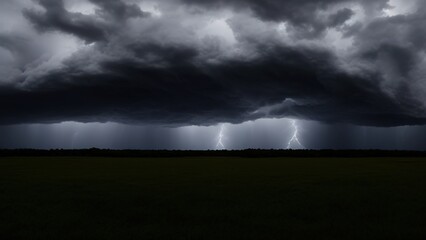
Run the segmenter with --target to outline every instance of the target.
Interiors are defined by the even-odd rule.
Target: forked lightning
[[[223,143],[224,135],[224,124],[222,124],[220,128],[220,131],[217,139],[218,139],[216,147],[216,149],[226,149],[226,148]]]
[[[297,121],[293,119],[290,120],[293,130],[293,134],[290,140],[289,140],[287,145],[287,149],[291,149],[295,148],[297,149],[301,148],[305,148],[301,143],[299,140],[298,135],[299,131],[297,123]],[[295,144],[298,147],[294,147]]]

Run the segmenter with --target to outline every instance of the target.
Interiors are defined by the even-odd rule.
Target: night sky
[[[426,0],[416,0],[160,0],[2,0],[0,6],[0,148],[88,148],[92,147],[122,149],[219,149],[270,148],[399,149],[426,150]]]

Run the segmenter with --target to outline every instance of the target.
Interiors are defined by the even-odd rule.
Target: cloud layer
[[[426,123],[426,13],[426,5],[423,1],[349,0],[316,1],[310,0],[284,1],[272,0],[264,2],[235,0],[229,1],[205,1],[182,0],[178,1],[100,0],[40,0],[34,1],[21,0],[0,4],[0,13],[5,12],[0,28],[0,103],[4,113],[0,115],[0,124],[31,123],[49,123],[66,121],[97,122],[111,121],[125,123],[173,125],[207,125],[223,122],[237,123],[260,118],[294,117],[331,123],[338,122],[375,126],[413,125]]]

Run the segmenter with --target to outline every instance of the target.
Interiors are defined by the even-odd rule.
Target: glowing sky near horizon
[[[62,148],[67,149],[98,148],[121,149],[163,149],[198,150],[217,149],[217,143],[221,125],[209,126],[189,126],[173,128],[156,126],[141,126],[111,123],[89,123],[65,122],[56,124],[40,124],[5,126],[0,126],[0,148],[30,148],[53,149]],[[422,150],[426,147],[424,127],[412,127],[406,126],[390,128],[358,127],[343,124],[337,125],[322,124],[312,121],[298,121],[299,130],[298,135],[300,142],[308,149],[399,149]],[[289,141],[292,137],[294,130],[291,124],[291,119],[261,119],[240,124],[224,124],[224,137],[222,141],[226,149],[245,149],[249,148],[286,149]],[[299,149],[296,145],[291,148]]]

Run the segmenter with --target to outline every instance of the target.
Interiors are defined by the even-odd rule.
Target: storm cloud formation
[[[91,122],[107,122],[171,125],[209,125],[221,122],[240,123],[248,120],[289,117],[332,123],[338,122],[370,126],[418,125],[426,123],[426,1],[348,0],[233,1],[193,0],[168,1],[110,0],[19,0],[0,3],[0,21],[0,84],[1,124],[34,123],[52,123],[66,121]]]

